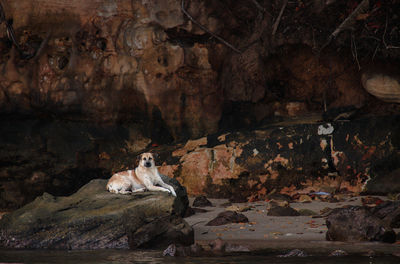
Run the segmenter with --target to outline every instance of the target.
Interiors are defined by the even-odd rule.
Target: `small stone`
[[[285,194],[275,193],[271,194],[268,194],[266,198],[269,200],[274,200],[285,201],[290,202],[292,200],[290,196]]]
[[[193,207],[208,207],[212,206],[212,203],[204,196],[198,196],[198,198],[197,196],[193,202]]]
[[[338,249],[339,250],[335,250],[330,253],[329,256],[335,256],[333,257],[343,256],[347,256],[348,254],[346,251]]]
[[[163,256],[173,256],[171,257],[175,256],[176,252],[176,245],[174,244],[170,244],[163,252]]]
[[[304,203],[308,203],[312,202],[312,198],[310,196],[306,195],[300,195],[299,199],[298,200],[299,202]]]
[[[232,205],[226,208],[227,211],[234,211],[238,212],[239,211],[239,207],[236,205]]]
[[[275,206],[277,207],[270,208],[268,211],[268,216],[299,216],[300,214],[298,211],[288,206],[287,207]]]
[[[278,255],[278,257],[286,258],[287,257],[305,257],[309,256],[303,251],[299,249],[295,249],[283,255]]]
[[[267,208],[272,208],[277,206],[282,207],[287,207],[289,206],[289,202],[288,201],[280,200],[271,200],[268,205],[269,207]]]
[[[221,251],[219,252],[225,251],[226,242],[221,239],[222,238],[219,238],[215,239],[216,240],[210,242],[209,245],[212,251]]]
[[[248,218],[244,215],[236,212],[230,211],[226,211],[221,213],[217,215],[217,217],[207,223],[206,226],[213,226],[224,225],[230,223],[245,223],[249,222]]]

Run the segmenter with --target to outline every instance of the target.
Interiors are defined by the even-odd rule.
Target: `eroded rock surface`
[[[219,135],[212,135],[196,140],[189,141],[184,145],[172,151],[171,158],[166,160],[159,169],[167,175],[176,178],[187,188],[189,194],[194,195],[205,194],[209,197],[220,198],[266,199],[271,192],[292,195],[298,193],[309,193],[328,190],[332,193],[339,191],[382,193],[380,194],[400,192],[396,179],[400,163],[399,116],[383,116],[346,121],[323,122],[316,120],[299,124],[287,122],[269,126],[257,130],[236,132]]]
[[[396,235],[389,225],[386,224],[376,216],[372,215],[367,208],[352,206],[347,208],[338,208],[333,210],[329,215],[326,221],[326,224],[328,228],[326,235],[326,239],[332,241],[347,241],[351,242],[368,241],[378,241],[390,243],[394,243],[396,240]]]
[[[176,188],[177,198],[164,193],[156,192],[147,192],[130,195],[113,194],[106,191],[105,187],[107,180],[93,180],[73,195],[66,197],[56,197],[46,193],[25,206],[3,217],[0,222],[0,247],[11,248],[28,248],[37,249],[41,248],[64,249],[139,248],[145,247],[149,248],[160,247],[173,243],[180,243],[188,246],[193,243],[194,236],[192,228],[180,217],[184,214],[187,207],[187,197],[184,189]],[[186,199],[186,203],[181,202]]]

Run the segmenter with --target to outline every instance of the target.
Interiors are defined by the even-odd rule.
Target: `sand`
[[[248,217],[250,223],[235,223],[218,226],[206,226],[205,224],[214,218],[221,212],[225,211],[228,200],[220,199],[210,199],[213,205],[212,207],[201,207],[209,211],[205,213],[198,213],[185,219],[194,229],[196,242],[200,244],[205,245],[218,238],[228,242],[243,245],[247,247],[252,251],[279,251],[293,249],[302,249],[315,252],[326,253],[330,252],[336,249],[342,249],[350,253],[365,253],[371,250],[378,253],[386,253],[398,252],[400,249],[400,244],[390,244],[375,242],[351,243],[326,241],[325,236],[327,229],[325,222],[325,218],[321,217],[318,218],[310,216],[293,216],[287,217],[267,215],[268,202],[263,201],[259,202],[232,204],[240,207],[248,207],[252,209],[242,213]],[[327,207],[332,208],[336,208],[348,205],[361,205],[361,197],[353,197],[344,202],[333,203],[317,201],[313,201],[310,203],[290,203],[290,206],[295,209],[309,209],[319,214],[321,210]],[[194,199],[190,199],[191,206]]]

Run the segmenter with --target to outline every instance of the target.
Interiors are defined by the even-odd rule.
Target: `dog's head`
[[[154,160],[156,155],[151,153],[142,153],[138,158],[139,162],[139,166],[141,166],[145,168],[150,168],[155,167],[155,160]]]

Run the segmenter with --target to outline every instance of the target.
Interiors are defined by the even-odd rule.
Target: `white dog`
[[[152,153],[143,153],[139,158],[139,165],[133,170],[119,172],[113,175],[110,179],[107,184],[107,190],[111,192],[116,193],[125,194],[133,192],[139,192],[147,190],[152,191],[162,191],[171,193],[173,196],[177,196],[173,187],[163,182],[154,161],[154,157]]]

